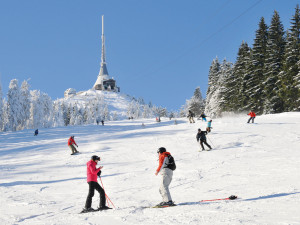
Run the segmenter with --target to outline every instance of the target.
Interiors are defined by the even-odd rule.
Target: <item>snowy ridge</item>
[[[39,136],[33,137],[33,130],[0,133],[0,194],[0,224],[99,224],[108,225],[131,224],[155,225],[160,224],[173,224],[216,225],[220,224],[275,225],[300,225],[299,209],[300,205],[300,113],[284,113],[271,115],[258,116],[254,124],[246,124],[247,117],[226,117],[212,120],[212,132],[208,136],[208,142],[212,144],[214,150],[201,152],[195,137],[198,128],[205,129],[206,123],[199,120],[194,124],[189,124],[186,119],[178,119],[178,125],[164,117],[161,123],[156,123],[153,119],[125,120],[108,122],[105,126],[90,125],[40,129]],[[86,182],[86,163],[93,154],[99,154],[103,166],[102,179],[106,192],[118,209],[84,214],[78,214],[84,206],[88,190]],[[162,209],[142,208],[156,204],[162,201],[158,191],[161,177],[153,175],[158,165],[156,149],[162,146],[166,147],[174,157],[177,165],[170,188],[172,198],[179,206]],[[71,156],[66,140],[72,133],[82,154]],[[233,194],[239,196],[238,200],[200,203],[199,200],[225,198]],[[93,208],[97,207],[99,201],[97,192],[93,200]],[[144,123],[145,127],[140,126]]]
[[[132,100],[132,98],[127,95],[119,93],[104,91],[102,91],[91,89],[90,90],[78,92],[76,95],[67,99],[59,99],[59,101],[62,101],[74,103],[77,102],[83,104],[90,100],[94,100],[97,96],[99,99],[103,99],[103,100],[108,106],[109,112],[112,113],[118,113],[123,119],[126,117],[126,113],[130,104]]]

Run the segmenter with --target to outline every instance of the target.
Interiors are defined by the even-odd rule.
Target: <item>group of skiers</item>
[[[83,208],[82,213],[112,209],[106,205],[106,195],[104,189],[100,185],[97,180],[98,175],[100,178],[102,166],[96,167],[97,163],[100,161],[100,157],[94,154],[87,163],[87,181],[89,188],[88,194],[85,205],[84,210]],[[160,147],[157,151],[159,159],[159,164],[156,170],[155,175],[161,174],[161,184],[159,190],[162,198],[162,202],[157,205],[157,207],[164,207],[175,206],[170,194],[169,187],[173,176],[173,172],[176,168],[175,162],[173,157],[164,147]],[[203,143],[211,150],[212,148],[207,142],[206,136],[211,130],[211,124],[212,120],[209,120],[206,131],[202,131],[199,127],[196,137],[197,142],[199,142],[203,152],[205,149]],[[92,199],[94,195],[95,189],[100,195],[100,199],[99,208],[96,210],[92,208]],[[73,136],[71,136],[68,141],[68,145],[72,151],[72,155],[78,152],[74,145],[78,146],[75,141]],[[250,115],[250,119],[248,120],[248,124],[252,119],[252,124],[256,115],[252,110],[248,115]],[[194,115],[190,110],[189,112],[189,119],[190,123],[192,123]],[[206,117],[203,113],[201,116],[204,121],[206,121]]]

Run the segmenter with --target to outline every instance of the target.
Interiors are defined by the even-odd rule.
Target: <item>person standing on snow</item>
[[[70,155],[72,155],[79,152],[79,150],[78,152],[74,145],[76,145],[78,148],[78,146],[75,141],[74,138],[74,136],[71,136],[68,140],[68,145],[72,152],[72,154]]]
[[[250,116],[250,117],[247,123],[250,123],[251,119],[253,124],[254,122],[254,118],[255,120],[256,115],[253,111],[252,109],[248,115]]]
[[[196,115],[190,110],[188,112],[188,116],[187,116],[189,119],[190,124],[191,123],[195,123],[194,118],[192,118]]]
[[[196,136],[197,141],[198,143],[200,139],[200,144],[202,148],[202,151],[206,150],[205,149],[203,145],[203,143],[210,148],[208,149],[210,150],[212,149],[210,145],[207,143],[206,139],[207,131],[201,131],[201,129],[198,129],[198,132]]]
[[[87,182],[89,186],[89,190],[85,206],[81,213],[96,211],[92,208],[91,207],[92,203],[92,199],[94,195],[95,189],[99,192],[100,196],[100,201],[98,210],[103,210],[112,209],[105,205],[106,200],[105,193],[103,189],[99,184],[97,181],[97,175],[99,174],[100,177],[102,166],[98,167],[100,168],[96,168],[97,163],[100,161],[100,157],[93,155],[91,158],[91,160],[87,162]]]
[[[39,135],[38,134],[38,129],[36,129],[34,135],[35,136]]]
[[[172,200],[169,189],[169,186],[172,180],[173,172],[172,170],[168,168],[169,160],[168,155],[169,157],[170,153],[165,151],[167,150],[163,147],[160,147],[157,152],[159,155],[159,165],[155,173],[156,177],[157,176],[159,172],[162,176],[162,180],[161,185],[159,191],[162,197],[163,201],[156,206],[171,206],[175,205],[173,201]]]

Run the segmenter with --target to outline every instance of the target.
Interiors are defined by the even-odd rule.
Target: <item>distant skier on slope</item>
[[[207,122],[207,126],[206,130],[208,133],[211,132],[212,127],[211,126],[212,120],[210,120]]]
[[[38,134],[38,129],[36,129],[34,133],[34,136],[37,136]]]
[[[206,121],[206,116],[203,112],[200,116],[202,119],[203,120],[206,122],[207,120]]]
[[[173,168],[170,164],[170,161],[171,155],[168,151],[167,153],[165,147],[160,147],[157,152],[159,155],[159,165],[155,173],[156,177],[160,172],[162,176],[162,178],[161,185],[159,191],[162,197],[163,201],[156,206],[173,206],[175,205],[173,201],[172,200],[169,189],[169,186],[172,180],[173,172],[174,171],[176,167],[173,159]]]
[[[252,109],[248,115],[250,116],[250,117],[247,123],[250,123],[251,119],[253,124],[254,122],[254,118],[255,120],[256,115],[253,111]]]
[[[195,123],[194,118],[195,114],[190,110],[188,112],[188,116],[187,116],[189,119],[190,124],[191,123]]]
[[[78,152],[74,145],[76,145],[78,148],[78,146],[75,141],[74,138],[74,136],[71,136],[68,140],[68,145],[72,152],[72,154],[70,155],[72,155],[79,152],[79,150]]]
[[[97,181],[97,175],[99,174],[100,177],[102,166],[98,167],[100,168],[96,168],[97,163],[100,161],[100,157],[93,155],[91,158],[91,160],[87,162],[87,182],[89,186],[89,190],[85,206],[81,213],[96,211],[91,207],[92,203],[92,197],[93,199],[95,189],[99,192],[100,196],[100,201],[98,210],[103,210],[112,209],[105,205],[106,201],[105,193],[103,189],[99,184]]]
[[[212,149],[210,145],[207,143],[206,139],[207,131],[201,131],[201,130],[199,127],[198,132],[196,136],[196,137],[198,143],[200,139],[200,144],[203,152],[205,149],[203,145],[203,143],[210,148],[208,149],[210,150]]]

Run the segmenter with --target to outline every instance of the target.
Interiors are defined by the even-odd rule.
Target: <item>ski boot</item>
[[[104,207],[99,207],[98,210],[99,211],[113,209],[107,206],[102,206]]]
[[[91,208],[83,208],[83,211],[82,209],[81,213],[85,213],[92,212],[96,211],[96,210],[90,207]]]

